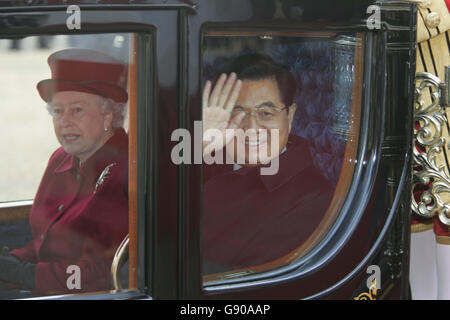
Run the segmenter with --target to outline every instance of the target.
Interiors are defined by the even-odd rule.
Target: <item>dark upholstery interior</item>
[[[32,239],[30,226],[28,221],[15,221],[15,222],[4,224],[0,224],[0,235],[1,233],[0,242],[0,249],[6,246],[11,249],[24,247],[28,242]]]

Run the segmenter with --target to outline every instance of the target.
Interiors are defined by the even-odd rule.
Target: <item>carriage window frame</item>
[[[351,178],[340,208],[336,214],[336,218],[326,232],[305,254],[286,263],[281,263],[269,269],[258,270],[257,272],[248,272],[252,267],[233,270],[224,272],[225,277],[208,279],[208,275],[201,274],[202,283],[201,288],[203,294],[210,295],[257,288],[275,284],[288,280],[299,279],[328,262],[337,254],[354,231],[363,213],[366,201],[357,190],[359,182],[363,186],[362,190],[368,191],[373,188],[374,175],[378,164],[378,157],[374,157],[372,153],[379,154],[381,149],[381,144],[373,133],[376,127],[380,127],[380,119],[374,116],[370,117],[370,102],[372,98],[368,93],[367,85],[373,77],[373,73],[367,71],[374,66],[370,52],[375,43],[382,38],[362,28],[355,28],[351,30],[329,27],[318,28],[313,26],[300,27],[298,26],[272,27],[269,32],[267,27],[236,25],[232,26],[218,23],[206,23],[201,27],[200,36],[199,58],[200,64],[200,84],[204,83],[203,59],[204,53],[204,37],[209,34],[241,36],[252,35],[284,35],[289,36],[289,31],[293,34],[320,34],[335,33],[340,34],[353,33],[360,41],[358,64],[360,68],[359,75],[360,83],[357,83],[355,74],[353,92],[359,93],[357,109],[360,113],[359,126],[356,134],[358,141],[355,148],[354,164]],[[371,150],[366,147],[376,139],[375,147]],[[358,54],[355,49],[355,66]],[[348,228],[342,226],[349,223]],[[203,204],[201,216],[203,216]],[[338,241],[334,245],[332,241]],[[200,256],[201,262],[204,256]]]
[[[156,72],[157,68],[156,41],[156,26],[149,24],[124,23],[119,26],[109,23],[84,26],[76,35],[128,33],[130,37],[130,45],[135,44],[129,55],[131,62],[131,52],[135,52],[134,66],[129,65],[129,74],[130,84],[129,88],[128,117],[129,162],[128,166],[129,224],[128,232],[130,237],[129,242],[129,257],[134,260],[135,267],[132,274],[130,267],[129,276],[129,287],[118,290],[49,296],[35,296],[28,300],[99,300],[122,299],[151,299],[152,293],[147,289],[152,287],[148,282],[152,262],[151,243],[145,241],[152,228],[153,212],[149,207],[154,206],[148,202],[148,188],[155,190],[155,175],[157,170],[155,161],[149,159],[156,149],[156,145],[153,138],[155,129],[154,120],[156,109]],[[53,28],[51,32],[41,30],[41,26],[33,29],[25,28],[11,35],[7,30],[0,32],[0,40],[42,36],[57,36],[61,35],[70,36],[75,34],[68,31],[66,25],[60,25]],[[23,216],[22,208],[31,207],[34,199],[9,201],[0,203],[0,209],[12,208],[19,213],[19,217]],[[134,92],[131,83],[132,81],[136,82]]]

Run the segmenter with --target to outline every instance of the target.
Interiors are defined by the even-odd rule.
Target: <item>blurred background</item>
[[[103,35],[45,36],[37,36],[29,37],[18,40],[0,39],[0,203],[12,201],[33,199],[36,192],[50,156],[59,146],[54,133],[52,120],[46,109],[46,104],[40,97],[35,85],[41,80],[51,77],[47,61],[48,56],[55,51],[70,47],[89,48],[104,51],[126,62],[128,57],[128,43],[129,36],[125,34],[101,34]]]

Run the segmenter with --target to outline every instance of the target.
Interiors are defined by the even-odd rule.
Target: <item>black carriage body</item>
[[[416,6],[406,1],[314,0],[288,0],[284,1],[244,0],[151,1],[32,1],[0,1],[0,37],[12,39],[35,35],[129,32],[138,34],[138,53],[137,136],[138,162],[137,221],[138,291],[101,295],[105,298],[131,298],[145,295],[159,299],[352,299],[370,291],[366,284],[371,272],[369,266],[379,266],[381,273],[381,285],[376,298],[404,299],[409,297],[408,273],[409,267],[409,252],[413,87],[415,60]],[[259,274],[205,284],[202,280],[201,222],[202,216],[202,165],[174,165],[169,158],[174,144],[170,133],[179,128],[186,128],[194,135],[194,121],[201,120],[202,65],[203,43],[206,32],[275,32],[359,32],[364,40],[363,69],[358,155],[351,183],[335,225],[306,258],[290,265]],[[66,8],[73,4],[79,6],[82,18],[80,29],[68,30],[66,23],[69,14]],[[380,10],[381,23],[379,28],[368,28],[369,6]]]

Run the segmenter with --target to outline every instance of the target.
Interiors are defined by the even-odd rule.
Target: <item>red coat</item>
[[[331,201],[333,189],[313,165],[306,141],[296,136],[290,136],[286,151],[279,156],[279,171],[274,175],[261,175],[258,167],[246,167],[233,171],[233,165],[204,165],[203,206],[203,252],[205,273],[220,272],[267,263],[289,253],[298,247],[311,235],[322,219]]]
[[[26,247],[11,251],[12,254],[25,261],[36,263],[35,286],[34,295],[40,295],[85,292],[89,291],[110,290],[110,275],[111,263],[116,250],[128,232],[128,198],[127,181],[128,159],[128,137],[124,130],[116,130],[115,135],[80,167],[77,158],[60,148],[52,155],[41,182],[30,213],[30,222],[33,239]],[[67,269],[71,264],[80,267],[81,289],[68,289],[67,279],[73,274]],[[96,185],[100,176],[109,165],[109,173],[101,184]]]

